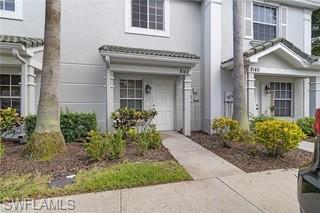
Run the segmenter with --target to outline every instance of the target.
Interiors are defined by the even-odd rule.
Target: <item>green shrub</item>
[[[315,136],[314,129],[314,125],[315,119],[312,117],[303,117],[305,118],[301,118],[297,120],[297,124],[302,130],[306,135],[311,137]]]
[[[121,130],[119,130],[113,134],[110,141],[110,152],[108,158],[111,160],[118,159],[123,155],[125,148],[125,143],[126,143],[124,139],[123,138],[123,131]]]
[[[22,123],[22,119],[21,118],[14,108],[7,108],[5,109],[0,109],[0,137],[1,135],[1,134],[7,131],[11,131],[14,126],[19,125]]]
[[[137,143],[137,151],[139,155],[144,155],[147,151],[149,147],[149,140],[148,136],[146,132],[141,132],[139,135]]]
[[[223,145],[226,147],[230,147],[232,142],[242,141],[241,140],[242,135],[244,132],[245,131],[241,129],[239,123],[236,121],[230,118],[217,118],[219,119],[214,119],[212,124],[212,128],[215,132],[217,134],[221,137]]]
[[[152,126],[146,130],[147,137],[149,142],[148,148],[154,149],[158,149],[160,147],[162,139],[161,138],[160,132],[156,130],[155,126]]]
[[[284,120],[276,119],[271,120],[267,120],[262,122],[257,122],[255,129],[256,129],[255,136],[256,142],[262,144],[267,150],[270,155],[275,157],[280,156],[285,153],[298,147],[299,143],[305,138],[305,135],[296,123]]]
[[[92,130],[96,130],[97,128],[97,123],[96,114],[94,113],[82,113],[66,111],[61,113],[60,118],[61,131],[64,137],[66,142],[73,142],[81,140],[87,137],[88,132]],[[34,115],[30,115],[25,118],[25,130],[28,137],[30,137],[34,131],[36,124],[36,116]]]
[[[64,152],[66,148],[65,145],[64,139],[61,133],[59,132],[55,132],[51,133],[33,133],[29,139],[25,147],[24,154],[29,158],[35,160],[46,160],[44,161],[50,160],[55,157],[58,153]]]
[[[144,127],[148,126],[149,124],[154,118],[157,115],[157,111],[154,109],[138,111],[135,110],[127,107],[122,107],[112,113],[111,117],[113,120],[113,126],[116,130],[121,129],[126,133],[130,128],[135,127],[138,123],[142,125]]]
[[[255,132],[255,127],[258,122],[262,122],[268,120],[272,120],[276,119],[272,116],[270,116],[262,114],[262,115],[255,116],[251,117],[250,122],[250,130],[254,132]]]
[[[107,158],[111,160],[118,159],[121,157],[124,151],[125,147],[125,142],[122,137],[123,137],[123,133],[120,131],[115,132],[117,133],[111,134],[101,134],[95,131],[90,131],[88,135],[88,141],[85,145],[85,149],[88,156],[91,160],[97,161],[107,159]]]
[[[110,149],[110,140],[111,136],[107,134],[103,135],[93,130],[88,133],[88,138],[89,142],[87,143],[85,143],[85,149],[88,156],[91,160],[98,161],[103,159],[107,157]]]
[[[4,145],[2,144],[2,140],[0,137],[0,159],[3,157],[4,153]]]

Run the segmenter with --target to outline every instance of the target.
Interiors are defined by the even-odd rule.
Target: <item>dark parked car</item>
[[[314,129],[317,136],[315,143],[315,147],[314,152],[313,159],[310,163],[299,170],[298,177],[298,199],[300,206],[300,211],[303,213],[320,213],[320,144],[319,146],[320,140],[320,109],[317,109],[316,112]]]

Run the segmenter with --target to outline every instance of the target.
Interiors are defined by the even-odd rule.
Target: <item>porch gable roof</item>
[[[193,59],[200,59],[200,57],[194,54],[183,52],[178,52],[163,50],[150,49],[138,48],[126,47],[122,46],[108,45],[104,45],[99,48],[99,51],[100,53],[107,52],[119,53],[126,54],[143,55],[148,56],[155,56],[170,57],[174,58]]]
[[[44,45],[44,40],[39,38],[26,37],[10,35],[0,35],[0,43],[7,43],[20,44],[26,47],[26,48],[35,47],[39,47]]]
[[[297,55],[303,59],[310,64],[312,64],[318,61],[319,59],[316,57],[308,54],[303,51],[289,41],[283,38],[275,38],[275,39],[268,41],[253,47],[243,53],[244,59],[245,61],[252,56],[253,56],[274,46],[281,43],[282,44],[292,51]],[[231,58],[227,60],[222,62],[222,67],[227,66],[227,64],[229,64],[233,62],[233,58]]]

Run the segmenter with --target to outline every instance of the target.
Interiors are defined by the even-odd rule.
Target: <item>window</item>
[[[288,117],[292,116],[292,85],[291,83],[273,82],[271,84],[270,82],[270,87],[273,92],[274,96],[274,110],[275,116],[284,117]]]
[[[0,17],[3,18],[18,19],[22,19],[22,0],[0,0]]]
[[[253,28],[254,40],[268,41],[277,37],[278,31],[278,16],[277,14],[278,12],[276,7],[266,6],[267,5],[254,4],[253,7]]]
[[[20,89],[21,76],[19,75],[11,75],[1,74],[0,77],[0,107],[2,108],[6,108],[11,107],[16,109],[18,113],[20,113],[21,95],[21,87]]]
[[[15,11],[15,0],[0,0],[0,9],[2,10],[11,11]]]
[[[125,18],[126,32],[129,33],[149,35],[158,36],[169,37],[169,0],[125,0],[125,10],[126,8]]]
[[[132,26],[135,27],[154,29],[159,30],[163,30],[164,26],[163,25],[163,13],[164,1],[162,0],[132,0]]]
[[[138,110],[142,110],[143,108],[143,87],[142,80],[120,80],[120,107],[126,107]]]

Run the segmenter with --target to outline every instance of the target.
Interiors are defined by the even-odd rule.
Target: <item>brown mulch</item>
[[[213,135],[212,136],[202,132],[193,132],[191,138],[192,140],[221,157],[246,172],[254,172],[270,170],[281,169],[298,168],[308,162],[312,160],[312,154],[308,152],[299,149],[285,153],[282,157],[276,158],[270,157],[262,146],[257,145],[255,154],[252,153],[246,144],[240,143],[233,143],[230,148],[224,147],[218,137]]]
[[[0,161],[0,176],[3,176],[15,174],[17,175],[21,174],[32,173],[35,175],[50,175],[54,177],[60,177],[75,174],[78,170],[87,169],[94,167],[105,167],[122,162],[131,162],[154,161],[172,160],[173,158],[166,148],[162,146],[158,149],[149,150],[142,156],[137,154],[135,145],[131,144],[127,144],[125,154],[121,159],[112,161],[106,160],[99,162],[92,162],[86,155],[84,147],[82,143],[68,143],[66,152],[58,155],[53,159],[49,161],[34,161],[26,159],[23,154],[24,145],[12,142],[5,142],[5,155]]]

